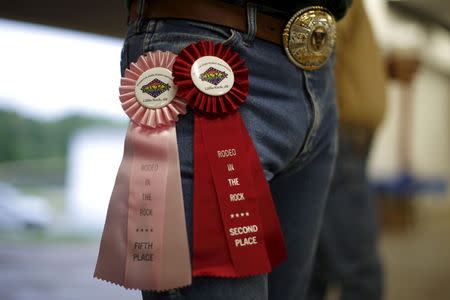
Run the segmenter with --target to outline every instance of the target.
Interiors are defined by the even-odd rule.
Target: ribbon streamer
[[[175,96],[177,87],[173,85],[171,71],[176,55],[172,53],[156,51],[141,57],[126,70],[119,89],[122,106],[132,121],[128,127],[123,158],[118,173],[110,201],[103,233],[94,277],[134,289],[161,291],[181,287],[191,284],[191,270],[184,212],[175,124],[178,114],[186,113],[185,102]]]
[[[187,101],[195,111],[194,146],[194,171],[193,276],[240,277],[270,272],[272,268],[284,260],[287,256],[280,226],[268,185],[255,149],[237,109],[244,103],[248,93],[248,71],[243,60],[226,45],[203,41],[190,45],[180,52],[173,67],[174,81],[178,86],[178,95]]]

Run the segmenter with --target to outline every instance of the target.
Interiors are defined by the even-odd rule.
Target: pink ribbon
[[[109,205],[94,277],[134,289],[161,291],[185,286],[191,284],[191,270],[184,212],[176,132],[174,124],[178,114],[185,113],[185,104],[181,99],[165,96],[173,88],[176,95],[176,88],[171,81],[171,69],[176,56],[172,53],[157,51],[140,57],[137,62],[130,65],[121,81],[120,98],[123,108],[132,120],[127,132],[123,159],[116,180]]]

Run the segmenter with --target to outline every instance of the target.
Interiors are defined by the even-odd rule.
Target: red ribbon
[[[178,96],[188,101],[189,105],[195,109],[194,148],[194,169],[193,276],[241,277],[270,272],[272,268],[284,260],[287,256],[280,226],[269,188],[254,146],[237,109],[245,100],[248,94],[248,71],[243,60],[226,45],[203,41],[190,45],[180,52],[173,67],[174,82],[178,85]],[[205,56],[214,56],[220,58],[229,65],[234,75],[234,84],[226,94],[218,96],[207,95],[197,88],[191,77],[191,68],[196,61]]]

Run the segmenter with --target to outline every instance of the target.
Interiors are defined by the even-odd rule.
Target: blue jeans
[[[218,278],[204,277],[194,278],[192,286],[160,293],[143,292],[144,299],[185,299],[226,300],[304,299],[308,284],[324,206],[336,151],[335,142],[336,116],[334,81],[332,67],[334,57],[323,67],[314,71],[305,71],[295,67],[288,59],[281,46],[254,38],[254,32],[243,33],[225,27],[184,20],[167,19],[163,20],[143,20],[130,24],[122,55],[122,73],[126,66],[148,51],[162,50],[178,53],[189,44],[204,40],[227,44],[240,54],[249,69],[250,86],[247,101],[241,106],[240,111],[260,158],[267,179],[270,183],[287,245],[289,259],[278,267],[270,274],[241,278]],[[190,245],[192,249],[193,128],[193,112],[190,111],[177,122],[177,130],[186,219]]]
[[[323,300],[330,284],[338,287],[341,300],[382,300],[382,271],[377,246],[378,228],[376,204],[372,196],[366,173],[367,158],[370,142],[368,137],[361,143],[361,133],[358,135],[360,139],[355,139],[354,132],[361,131],[354,127],[350,132],[346,130],[339,130],[339,148],[334,175],[324,216],[324,221],[319,241],[319,245],[309,292],[308,300]]]

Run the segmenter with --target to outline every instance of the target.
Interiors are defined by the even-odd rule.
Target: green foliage
[[[107,120],[77,115],[72,115],[59,120],[49,122],[43,121],[39,121],[21,116],[14,112],[0,110],[0,162],[40,159],[56,157],[66,157],[67,151],[67,145],[73,133],[80,129],[98,125],[115,126],[119,126],[118,124]]]

